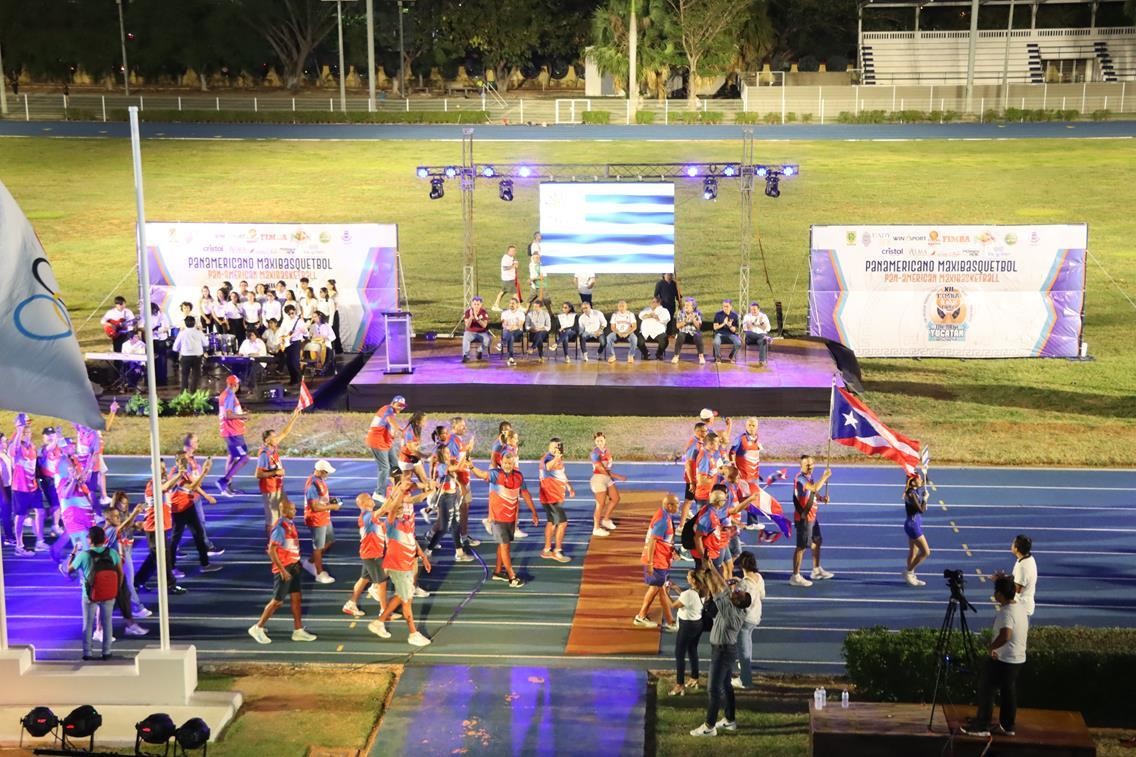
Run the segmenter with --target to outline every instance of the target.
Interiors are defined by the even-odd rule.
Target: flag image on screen
[[[674,271],[674,183],[630,183],[544,183],[540,185],[541,262],[544,273],[644,273],[657,274]]]

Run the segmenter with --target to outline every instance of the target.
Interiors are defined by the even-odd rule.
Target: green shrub
[[[611,119],[611,115],[609,111],[584,111],[582,114],[582,122],[585,124],[609,124]]]
[[[761,119],[767,124],[780,124],[782,120],[780,113],[776,112],[767,112]]]
[[[1005,121],[1014,122],[1020,122],[1025,120],[1026,111],[1018,108],[1009,107],[1005,109],[1003,117]]]
[[[162,413],[178,416],[213,414],[214,410],[212,397],[207,390],[199,390],[195,392],[183,391],[168,401]]]
[[[810,112],[806,112],[801,114],[801,119],[802,123],[811,123],[814,119],[814,115]]]
[[[653,124],[656,119],[656,114],[652,111],[645,111],[641,110],[636,112],[635,121],[637,124],[646,125]]]
[[[711,124],[720,124],[723,122],[724,114],[720,111],[703,111],[699,120],[700,123]]]
[[[193,110],[152,110],[141,113],[142,120],[152,122],[181,123],[254,123],[297,124],[320,123],[429,124],[480,124],[488,121],[488,113],[482,110],[450,111],[380,111],[376,112],[354,111],[273,111]],[[101,112],[74,109],[68,111],[68,120],[102,120]],[[107,119],[111,121],[125,121],[128,117],[127,109],[112,109],[107,111]]]
[[[837,120],[839,123],[852,124],[883,124],[895,119],[893,115],[889,115],[888,111],[882,110],[865,110],[858,113],[843,111],[837,115]]]
[[[982,115],[982,121],[987,123],[992,122],[996,122],[1002,120],[1002,115],[995,109],[987,109]]]
[[[756,124],[760,122],[760,114],[756,112],[739,112],[735,114],[735,123],[740,124]]]
[[[794,112],[786,112],[786,123],[795,123],[798,119],[798,115]]]
[[[1080,119],[1081,114],[1078,110],[1072,109],[1056,110],[1056,119],[1062,121],[1075,121]]]
[[[1090,726],[1132,726],[1133,720],[1128,693],[1129,682],[1136,676],[1136,628],[1036,627],[1029,630],[1027,661],[1020,674],[1017,688],[1020,707],[1081,711]],[[848,672],[860,698],[876,701],[930,702],[934,684],[937,629],[919,628],[891,632],[881,626],[850,632],[842,645]],[[957,672],[947,677],[948,696],[954,702],[974,702],[974,679]],[[975,639],[979,666],[983,665],[990,632],[985,628]],[[951,657],[962,660],[962,639],[957,632],[952,637]]]
[[[127,415],[140,416],[148,416],[150,409],[149,400],[147,396],[140,393],[133,394],[126,404],[124,411]],[[159,398],[156,409],[159,416],[161,415],[165,407]]]
[[[670,111],[669,118],[670,122],[685,124],[718,124],[722,122],[723,114],[718,111]]]
[[[1092,111],[1091,117],[1093,121],[1105,121],[1111,119],[1112,115],[1111,111],[1107,109],[1100,109]]]
[[[923,122],[928,120],[928,114],[918,110],[902,110],[895,113],[895,120],[901,123],[908,123]]]
[[[958,120],[960,116],[960,113],[953,111],[942,111],[939,115],[939,119],[940,123],[950,123]]]

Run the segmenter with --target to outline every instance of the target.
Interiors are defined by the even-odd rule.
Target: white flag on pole
[[[70,317],[59,292],[59,287],[45,253],[29,221],[5,186],[0,182],[0,408],[57,417],[98,429],[104,428],[104,421],[91,386]]]

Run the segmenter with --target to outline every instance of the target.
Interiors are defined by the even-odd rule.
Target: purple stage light
[[[767,176],[769,172],[768,168],[765,166],[757,166],[755,170],[756,177],[761,177],[763,178]]]
[[[727,177],[732,177],[736,175],[737,169],[732,165],[726,165],[722,171],[723,175]]]
[[[684,170],[686,176],[691,177],[696,177],[698,174],[698,170],[697,166],[687,166]]]

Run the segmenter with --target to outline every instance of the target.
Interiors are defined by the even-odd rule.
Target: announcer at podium
[[[480,346],[480,359],[484,359],[491,346],[491,337],[488,332],[489,316],[480,296],[475,296],[471,299],[470,306],[463,312],[463,321],[464,329],[462,343],[462,363],[468,362],[470,358],[469,352],[473,343],[477,342]]]

